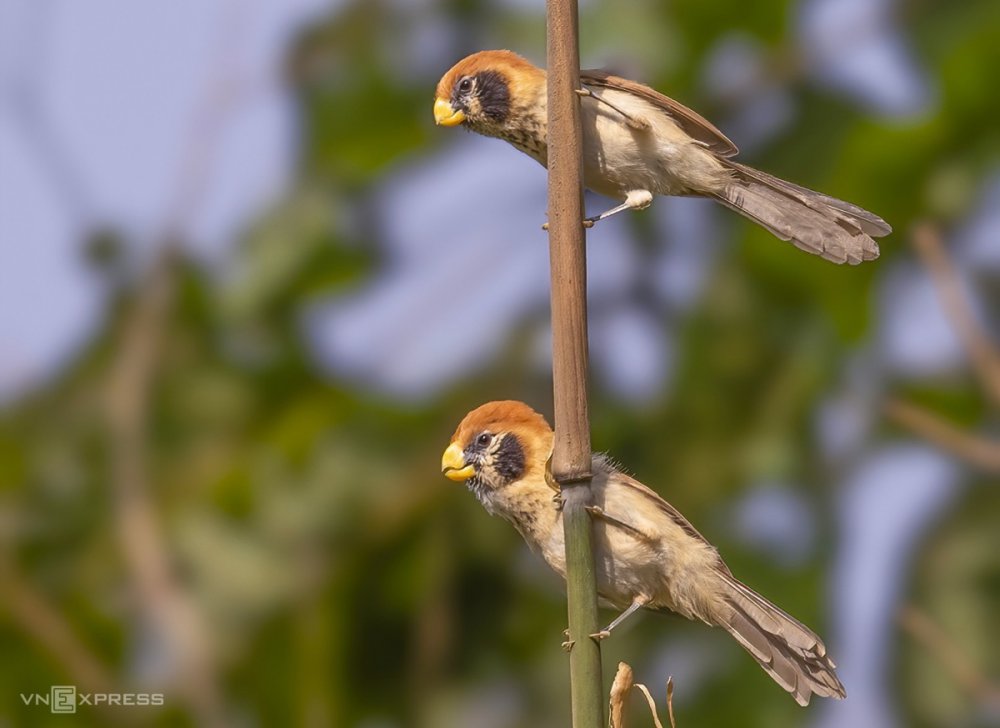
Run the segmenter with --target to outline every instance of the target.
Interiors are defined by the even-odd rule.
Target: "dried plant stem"
[[[941,297],[946,313],[954,326],[965,349],[975,372],[984,390],[994,404],[1000,407],[1000,352],[990,340],[977,320],[964,294],[960,279],[945,250],[938,229],[929,223],[923,223],[916,228],[913,235],[914,244],[922,261],[929,272]]]
[[[172,649],[174,679],[202,725],[222,725],[221,698],[217,683],[209,635],[195,606],[176,578],[171,566],[168,545],[157,516],[152,494],[152,480],[147,463],[149,410],[164,330],[166,326],[174,290],[174,262],[169,245],[150,273],[126,319],[118,353],[110,368],[107,405],[108,434],[116,523],[127,568],[142,617]]]
[[[1000,353],[979,324],[963,293],[960,279],[945,250],[936,227],[927,222],[916,227],[913,236],[914,244],[939,293],[947,314],[967,353],[976,376],[987,398],[1000,408]],[[1000,443],[972,432],[963,430],[935,414],[916,405],[897,399],[889,399],[884,406],[884,412],[890,420],[967,463],[990,473],[1000,473]]]
[[[674,683],[671,675],[667,680],[666,687],[667,703],[668,715],[671,728],[676,728],[673,706]]]
[[[1000,444],[961,429],[928,410],[899,399],[889,399],[884,406],[885,415],[898,425],[912,432],[945,451],[968,463],[991,473],[1000,473]]]
[[[627,728],[627,699],[633,689],[639,690],[643,695],[650,710],[655,728],[664,728],[658,716],[655,701],[647,687],[643,684],[635,684],[632,668],[626,662],[620,662],[611,690],[609,703],[611,728]],[[669,676],[666,685],[667,710],[671,728],[676,728],[672,701],[673,695],[673,679]]]
[[[78,636],[72,626],[49,600],[29,583],[25,581],[6,557],[0,557],[0,591],[2,607],[27,636],[34,640],[62,666],[71,680],[83,692],[111,692],[115,684],[112,674],[97,656]]]
[[[633,686],[633,672],[630,666],[624,662],[620,662],[611,688],[609,704],[610,728],[626,728],[627,710],[627,699]]]
[[[658,717],[655,702],[647,687],[643,684],[637,684],[635,687],[642,693],[645,698],[650,710],[655,728],[664,728]]]

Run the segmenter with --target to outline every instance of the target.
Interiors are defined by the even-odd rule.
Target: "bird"
[[[842,699],[847,695],[820,636],[735,578],[716,550],[679,512],[654,491],[621,470],[606,454],[592,455],[591,505],[587,507],[592,517],[597,591],[601,605],[622,611],[605,629],[591,636],[602,640],[638,609],[670,612],[725,629],[796,702],[805,707],[813,695]],[[554,571],[566,578],[566,560],[560,496],[548,465],[554,442],[553,432],[544,417],[522,401],[491,401],[469,412],[461,421],[442,456],[441,471],[449,480],[465,483],[488,513],[505,518]]]
[[[877,258],[880,250],[874,239],[890,234],[891,228],[882,218],[857,206],[783,180],[735,161],[738,148],[719,129],[693,110],[643,84],[599,70],[585,70],[580,72],[584,183],[588,189],[622,202],[583,223],[588,227],[619,212],[648,208],[655,195],[697,196],[710,198],[737,212],[799,248],[833,262],[856,264]],[[500,138],[547,166],[547,73],[510,50],[486,50],[465,57],[444,74],[437,85],[433,109],[436,124],[446,127],[460,126],[485,136]]]

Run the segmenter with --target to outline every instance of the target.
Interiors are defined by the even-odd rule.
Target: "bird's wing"
[[[647,86],[600,70],[583,70],[580,75],[581,81],[584,85],[620,90],[642,98],[663,110],[679,125],[684,132],[720,156],[725,157],[735,156],[738,152],[737,146],[709,121],[696,112]]]
[[[633,491],[648,499],[687,535],[703,543],[715,551],[715,547],[674,507],[653,490],[647,486],[622,472],[611,459],[605,456],[597,456],[597,463],[599,467],[606,468],[610,478],[620,485]],[[719,556],[717,566],[723,573],[731,576],[731,572]],[[608,514],[617,517],[621,517],[616,514]]]

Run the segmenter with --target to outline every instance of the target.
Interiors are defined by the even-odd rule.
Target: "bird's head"
[[[465,125],[471,130],[491,136],[503,136],[503,130],[511,124],[515,115],[520,115],[525,110],[539,107],[544,110],[544,99],[546,91],[545,72],[515,53],[505,50],[492,50],[474,53],[455,64],[441,79],[437,87],[434,105],[435,123],[445,126]]]
[[[483,405],[470,412],[459,425],[442,457],[442,473],[455,482],[465,482],[487,508],[491,509],[494,493],[530,474],[544,475],[544,468],[552,449],[553,433],[544,417],[520,401],[495,401]]]

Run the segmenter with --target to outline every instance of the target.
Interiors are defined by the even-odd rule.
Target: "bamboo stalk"
[[[578,17],[576,0],[547,0],[548,130],[548,195],[553,353],[553,383],[555,440],[551,468],[564,498],[563,515],[566,549],[566,558],[572,714],[574,728],[600,728],[604,724],[600,645],[588,636],[598,631],[598,619],[591,519],[584,508],[590,504],[591,450],[587,399],[588,363],[585,238],[583,216],[582,132],[577,91],[579,84]]]

